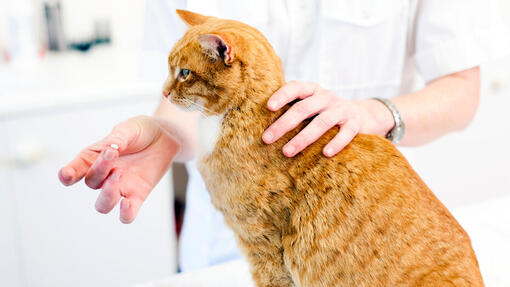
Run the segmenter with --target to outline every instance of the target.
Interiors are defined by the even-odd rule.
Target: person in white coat
[[[268,103],[269,110],[276,110],[294,99],[302,99],[260,136],[269,145],[309,116],[318,115],[306,129],[285,145],[282,152],[291,158],[335,125],[341,126],[339,133],[324,149],[324,155],[330,157],[337,153],[359,133],[380,134],[403,146],[417,146],[431,141],[451,132],[464,129],[471,121],[478,107],[480,88],[480,64],[486,59],[503,53],[507,43],[501,41],[502,27],[494,13],[496,5],[493,1],[477,0],[356,0],[269,0],[247,1],[225,0],[190,0],[186,1],[148,0],[145,24],[143,63],[143,76],[163,81],[167,74],[166,58],[172,46],[186,29],[175,13],[176,8],[189,10],[208,15],[242,21],[259,29],[269,40],[282,60],[288,83],[272,96]],[[120,200],[120,220],[125,223],[133,222],[143,202],[174,160],[186,162],[190,177],[188,185],[184,225],[180,242],[180,267],[182,271],[194,270],[240,257],[233,234],[223,223],[221,214],[214,209],[193,160],[197,139],[197,114],[182,112],[163,98],[153,117],[136,117],[118,124],[105,139],[88,147],[59,172],[60,181],[69,186],[84,178],[89,187],[102,189],[95,207],[101,213],[110,212]],[[108,147],[116,143],[118,150]]]

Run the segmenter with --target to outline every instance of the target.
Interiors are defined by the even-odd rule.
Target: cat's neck
[[[235,121],[242,119],[243,122],[237,122],[233,124],[246,124],[252,126],[252,128],[261,127],[265,130],[269,124],[273,122],[275,118],[275,114],[280,114],[277,112],[275,113],[268,110],[267,103],[269,99],[277,90],[283,86],[284,82],[275,82],[271,84],[266,84],[262,86],[255,83],[251,86],[247,87],[244,92],[244,99],[241,103],[225,114],[225,120],[228,120],[230,116],[234,116]]]
[[[244,94],[239,98],[244,99],[235,106],[237,107],[249,107],[253,108],[256,106],[266,107],[267,102],[272,95],[285,84],[283,75],[279,75],[279,76],[275,78],[267,79],[267,76],[257,75],[257,80],[250,80],[245,83],[245,87],[243,91],[240,91]]]
[[[262,142],[262,133],[284,112],[289,108],[285,107],[278,111],[274,112],[270,111],[267,107],[267,101],[284,83],[284,81],[262,89],[260,87],[247,89],[250,94],[246,95],[245,100],[222,116],[222,135],[231,138],[230,147],[238,149],[243,152],[255,152],[260,151],[266,153],[267,149],[280,148],[278,144],[267,145]]]
[[[281,80],[264,81],[260,81],[261,85],[255,82],[246,84],[244,90],[239,92],[246,94],[242,95],[243,100],[233,106],[222,114],[215,116],[202,116],[199,121],[199,137],[198,158],[204,159],[213,153],[214,150],[221,151],[222,155],[228,154],[232,156],[231,160],[236,160],[237,157],[247,154],[267,153],[276,148],[281,148],[279,143],[268,145],[262,142],[262,133],[288,108],[286,107],[276,112],[272,112],[267,109],[267,101],[284,83],[282,76]]]

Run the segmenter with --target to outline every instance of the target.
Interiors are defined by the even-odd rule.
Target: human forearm
[[[198,114],[189,112],[182,111],[165,99],[162,99],[154,113],[154,117],[165,132],[178,142],[179,146],[179,151],[175,158],[176,161],[183,162],[193,159],[197,143],[197,122]]]
[[[470,123],[478,107],[480,88],[480,81],[479,68],[473,68],[437,79],[431,82],[422,90],[390,99],[401,113],[406,126],[406,131],[399,145],[406,146],[415,146],[429,142],[449,132],[463,129]],[[394,126],[394,122],[390,112],[383,104],[373,100],[362,100],[362,105],[366,107],[372,120],[361,122],[360,133],[374,133],[383,135]]]
[[[309,125],[283,147],[283,153],[291,158],[312,143],[333,126],[340,126],[340,131],[324,148],[323,153],[330,158],[341,150],[359,133],[385,135],[392,129],[395,123],[390,110],[382,103],[374,99],[354,100],[346,100],[314,83],[308,82],[293,81],[288,83],[271,96],[267,105],[269,110],[276,111],[294,100],[299,100],[263,133],[262,138],[267,145],[273,143],[286,133],[294,128],[305,119],[315,116]],[[443,77],[430,83],[423,89],[417,92],[390,99],[401,113],[406,126],[406,131],[400,144],[409,146],[423,144],[454,130],[459,130],[466,127],[472,119],[478,107],[480,78],[478,67]]]

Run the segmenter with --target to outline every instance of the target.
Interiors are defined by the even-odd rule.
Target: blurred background
[[[140,67],[147,51],[142,50],[145,7],[145,1],[97,0],[78,1],[74,0],[47,1],[39,0],[0,0],[0,286],[125,286],[167,276],[177,271],[176,256],[177,233],[185,200],[186,175],[182,167],[174,164],[173,172],[164,178],[144,205],[136,221],[129,226],[118,222],[118,210],[108,215],[99,214],[93,209],[97,193],[80,184],[67,190],[58,181],[56,172],[82,148],[106,135],[116,123],[138,114],[151,114],[159,101],[162,79],[145,77]],[[482,93],[480,109],[471,126],[463,132],[452,134],[431,144],[408,151],[410,161],[429,186],[467,229],[488,226],[501,234],[500,238],[472,236],[474,249],[501,244],[500,254],[510,255],[510,222],[492,223],[491,218],[508,217],[508,210],[492,208],[510,195],[510,57],[482,65]],[[508,268],[510,263],[493,260],[497,254],[488,251],[479,256],[484,268]],[[510,1],[500,1],[507,28],[510,32]],[[489,284],[505,274],[484,274],[487,286],[503,286]],[[483,213],[473,214],[473,206]],[[161,62],[161,68],[166,69],[165,62]]]
[[[101,215],[93,209],[97,193],[81,183],[71,188],[62,187],[57,178],[57,170],[85,146],[105,136],[116,123],[138,114],[151,114],[160,99],[162,80],[151,82],[142,79],[139,71],[145,1],[95,0],[80,1],[0,0],[0,286],[125,286],[166,276],[176,272],[176,241],[173,211],[173,190],[170,177],[166,176],[154,191],[137,220],[131,225],[120,224],[117,210],[108,215]]]

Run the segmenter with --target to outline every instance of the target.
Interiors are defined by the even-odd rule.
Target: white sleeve
[[[168,72],[167,59],[169,52],[177,40],[182,37],[187,27],[180,19],[175,12],[176,9],[186,9],[186,0],[147,0],[144,19],[144,25],[141,49],[141,61],[140,65],[141,77],[147,80],[163,82],[166,77]]]
[[[418,69],[424,78],[428,82],[439,77],[477,66],[490,59],[504,55],[508,50],[509,45],[508,38],[504,31],[504,26],[499,13],[497,0],[419,0],[416,16],[414,38],[414,58]]]

